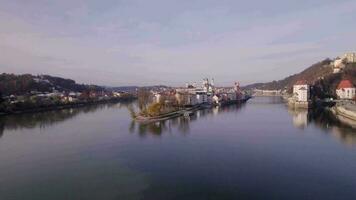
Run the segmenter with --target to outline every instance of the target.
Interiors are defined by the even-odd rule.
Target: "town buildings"
[[[211,103],[214,92],[215,92],[214,79],[210,80],[206,78],[207,79],[203,79],[202,85],[198,87],[196,83],[192,84],[187,83],[185,88],[176,88],[175,91],[176,92],[175,96],[177,101],[179,105],[188,106],[192,106],[196,105],[201,104]]]
[[[339,99],[351,99],[355,98],[355,88],[351,82],[352,81],[348,80],[345,79],[341,81],[337,87],[336,92],[337,95]]]
[[[197,95],[196,94],[188,93],[183,93],[179,92],[175,94],[175,97],[177,101],[178,105],[187,106],[194,106],[198,104],[199,104],[197,97]]]
[[[208,105],[214,104],[221,105],[222,102],[226,103],[227,102],[236,101],[243,98],[244,96],[240,88],[239,83],[235,83],[235,87],[225,87],[219,88],[215,87],[214,83],[214,79],[208,80],[210,79],[203,79],[202,83],[199,87],[196,83],[192,84],[188,83],[187,82],[186,87],[175,88],[171,93],[153,93],[154,99],[153,97],[153,102],[157,103],[161,103],[163,98],[169,98],[171,102],[176,104],[180,106],[192,106],[205,104]]]

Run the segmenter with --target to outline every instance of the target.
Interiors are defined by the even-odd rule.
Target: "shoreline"
[[[337,105],[335,106],[331,109],[335,116],[336,115],[337,117],[340,116],[344,117],[355,122],[356,125],[356,111],[353,111],[344,107],[345,106],[339,106]]]
[[[182,116],[189,116],[198,110],[211,108],[213,106],[227,106],[231,105],[236,104],[236,105],[245,103],[252,97],[247,97],[247,98],[239,100],[234,100],[230,102],[226,102],[223,104],[217,105],[219,104],[202,104],[191,107],[186,108],[184,109],[171,112],[162,114],[162,115],[151,117],[141,116],[139,115],[134,117],[133,120],[134,120],[141,123],[150,123],[162,121],[166,120],[171,119]]]
[[[189,114],[196,111],[200,109],[204,109],[205,108],[201,105],[197,105],[199,106],[195,106],[179,110],[167,113],[165,113],[161,115],[151,117],[147,117],[138,115],[139,116],[134,117],[134,120],[141,123],[151,123],[155,122],[162,121],[178,117],[185,115],[185,113],[189,113]]]
[[[88,102],[80,102],[76,103],[59,105],[55,105],[47,107],[40,107],[28,109],[12,111],[13,112],[0,112],[0,117],[5,116],[13,115],[17,115],[29,113],[37,113],[51,111],[67,109],[72,108],[78,108],[93,105],[103,104],[107,103],[124,102],[128,102],[136,100],[134,99],[136,98],[125,99],[127,98],[123,99],[113,99],[96,101]]]

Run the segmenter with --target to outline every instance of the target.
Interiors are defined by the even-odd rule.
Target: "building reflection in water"
[[[172,133],[175,128],[180,134],[186,135],[190,133],[190,124],[197,120],[207,117],[211,116],[215,116],[222,113],[231,112],[235,112],[239,110],[246,105],[243,104],[241,105],[232,105],[221,107],[215,107],[196,111],[194,114],[188,117],[180,117],[167,120],[158,122],[150,123],[141,123],[133,121],[131,123],[129,130],[132,133],[137,133],[141,136],[144,137],[148,135],[159,136],[165,133]]]
[[[293,123],[295,127],[303,129],[307,127],[308,123],[308,110],[304,109],[302,110],[288,110],[289,112],[293,117]]]
[[[288,111],[292,116],[294,126],[298,128],[305,129],[309,124],[313,124],[322,129],[324,133],[329,134],[338,139],[342,142],[347,145],[356,145],[356,123],[348,118],[343,119],[339,119],[342,117],[336,117],[331,111],[323,109],[313,109],[309,110],[303,109],[293,109],[289,108]]]

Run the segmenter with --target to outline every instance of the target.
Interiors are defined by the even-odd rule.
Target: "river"
[[[131,104],[125,103],[106,104],[41,113],[8,116],[0,118],[0,200],[59,200],[96,199],[123,200],[146,199],[150,200],[193,199],[304,199],[356,199],[356,130],[335,120],[329,112],[321,111],[289,110],[279,97],[257,97],[240,106],[232,106],[199,111],[189,118],[179,118],[155,124],[143,125],[132,122],[127,107]]]

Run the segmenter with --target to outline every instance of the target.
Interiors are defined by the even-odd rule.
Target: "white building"
[[[159,93],[155,93],[154,96],[154,100],[156,103],[160,103],[162,95]]]
[[[355,63],[356,61],[356,53],[352,52],[344,54],[343,58],[345,59],[347,63]]]
[[[221,100],[221,98],[217,95],[215,94],[212,98],[212,102],[215,104],[219,104]]]
[[[112,93],[114,97],[120,97],[123,96],[121,95],[125,93],[123,92],[114,92]]]
[[[194,84],[187,83],[185,88],[177,88],[176,91],[177,92],[176,99],[180,102],[184,104],[191,105],[202,104],[207,103],[211,103],[212,99],[212,93],[213,95],[215,89],[214,84],[214,79],[211,80],[207,79],[203,79],[203,83],[202,83],[201,87],[197,87],[195,82]]]
[[[208,103],[208,95],[206,93],[202,92],[198,92],[196,93],[197,103],[199,104]]]
[[[293,96],[295,97],[296,101],[301,102],[307,102],[309,100],[310,94],[310,88],[306,81],[297,81],[295,85],[293,87]]]
[[[335,59],[333,63],[333,73],[339,73],[345,66],[344,61],[345,63],[345,58],[339,58],[339,57]]]
[[[342,80],[339,84],[336,90],[336,95],[337,93],[338,98],[343,99],[353,99],[355,96],[355,88],[351,82],[352,81],[346,80]]]

